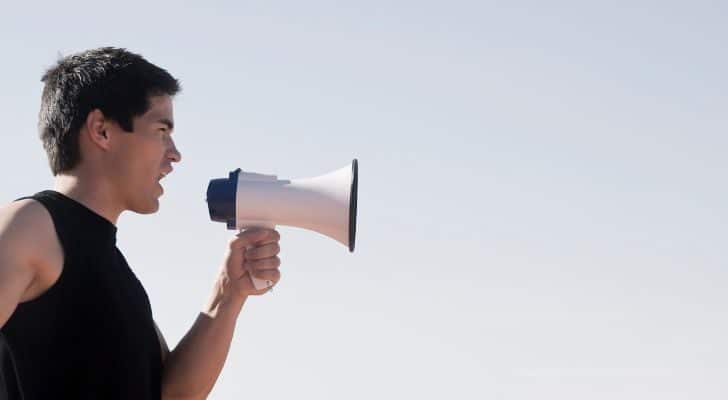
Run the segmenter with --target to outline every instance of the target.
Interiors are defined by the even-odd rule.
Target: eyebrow
[[[163,118],[159,119],[155,122],[161,123],[167,125],[167,127],[170,131],[173,130],[174,126],[174,124],[170,119],[166,118]]]

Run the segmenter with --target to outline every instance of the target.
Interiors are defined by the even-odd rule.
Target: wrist
[[[205,314],[213,318],[221,314],[228,314],[232,313],[236,315],[240,312],[247,298],[247,295],[241,295],[235,288],[229,277],[222,273],[216,282],[205,310]]]

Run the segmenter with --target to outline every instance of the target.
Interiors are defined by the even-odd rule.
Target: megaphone
[[[315,177],[290,180],[280,179],[276,176],[244,171],[237,169],[229,173],[229,177],[210,180],[207,191],[207,200],[209,213],[211,220],[225,223],[229,230],[239,230],[257,227],[273,228],[277,225],[297,227],[317,232],[333,239],[348,247],[350,252],[354,252],[356,232],[358,182],[358,162],[355,158],[349,165],[329,173]],[[256,289],[264,289],[271,286],[273,282],[257,279],[251,275],[251,279]]]

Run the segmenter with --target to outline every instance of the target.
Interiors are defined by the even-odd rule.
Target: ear
[[[111,135],[108,129],[109,125],[103,113],[98,109],[94,109],[87,116],[84,126],[88,134],[90,141],[94,144],[107,151],[110,147]]]

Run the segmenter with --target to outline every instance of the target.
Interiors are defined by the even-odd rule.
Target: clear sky
[[[106,44],[127,48],[166,68],[183,82],[184,90],[175,101],[175,136],[184,160],[167,180],[158,215],[122,214],[117,243],[149,292],[157,322],[172,346],[181,338],[205,302],[232,232],[209,220],[204,199],[208,181],[237,168],[289,178],[315,176],[360,160],[359,227],[355,254],[328,237],[282,226],[282,280],[274,293],[249,301],[240,319],[228,363],[211,398],[216,399],[689,399],[728,398],[728,230],[727,191],[728,7],[725,2],[621,1],[353,1],[314,1],[138,2],[23,1],[4,4],[0,16],[0,46],[2,50],[0,163],[3,203],[52,186],[52,178],[36,130],[42,74],[59,56]]]

